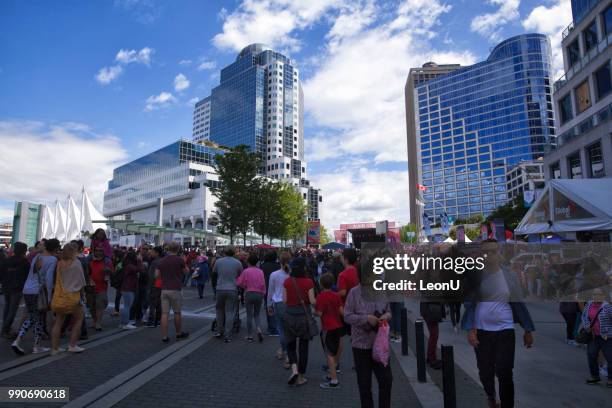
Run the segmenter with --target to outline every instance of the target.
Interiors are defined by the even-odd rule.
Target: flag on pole
[[[422,191],[426,191],[427,189],[427,187],[418,183],[416,185],[419,190]]]

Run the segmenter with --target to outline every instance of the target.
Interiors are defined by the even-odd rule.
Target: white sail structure
[[[94,206],[84,188],[82,191],[81,224],[81,231],[86,232],[93,234],[94,231],[99,228],[106,230],[106,224],[102,223],[92,223],[92,221],[101,221],[106,219]]]
[[[61,242],[65,242],[67,234],[66,233],[66,219],[67,217],[66,212],[59,201],[58,199],[56,202],[56,209],[54,231],[54,237],[58,239]]]
[[[44,208],[42,226],[41,234],[40,238],[44,238],[49,239],[55,237],[54,230],[54,215],[49,206],[45,204]]]
[[[66,236],[65,240],[70,241],[78,238],[81,234],[81,212],[78,208],[73,198],[69,194],[68,199],[67,209],[66,230]]]

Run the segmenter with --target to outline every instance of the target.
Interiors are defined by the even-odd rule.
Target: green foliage
[[[283,211],[282,204],[280,197],[282,185],[263,178],[260,178],[257,188],[258,194],[256,199],[257,205],[257,210],[254,214],[253,225],[255,232],[261,236],[264,243],[264,236],[273,237],[281,237],[283,233],[283,219],[281,215]]]
[[[474,224],[480,224],[485,221],[485,220],[482,214],[478,214],[471,216],[464,219],[460,218],[457,218],[454,222],[455,225]]]
[[[332,241],[332,239],[326,228],[325,228],[323,224],[321,224],[320,227],[320,245],[324,245]]]
[[[418,238],[418,235],[416,225],[412,224],[406,224],[400,228],[400,241],[406,243],[416,243]],[[413,236],[409,236],[409,232],[414,234]]]
[[[505,204],[497,208],[487,217],[487,221],[491,221],[497,218],[503,219],[507,228],[514,230],[527,212],[529,210],[524,205],[523,195],[521,194],[509,201]]]
[[[256,153],[250,152],[247,146],[242,145],[225,154],[215,156],[215,167],[221,181],[220,186],[211,188],[212,193],[217,198],[216,213],[219,219],[219,231],[230,236],[232,244],[235,234],[241,233],[245,236],[250,227],[255,214],[258,210],[255,199],[258,192],[258,186],[257,171],[259,167],[260,159]]]
[[[300,193],[292,185],[284,183],[280,183],[279,199],[281,206],[281,211],[280,216],[283,227],[279,238],[286,240],[292,239],[295,244],[298,239],[305,238],[308,225],[306,221],[307,211],[307,207]]]

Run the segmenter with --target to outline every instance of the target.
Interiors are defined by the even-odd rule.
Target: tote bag
[[[67,314],[74,313],[80,302],[80,291],[68,292],[64,290],[61,277],[63,268],[58,265],[56,277],[56,282],[51,305],[51,310],[56,313],[63,314]]]

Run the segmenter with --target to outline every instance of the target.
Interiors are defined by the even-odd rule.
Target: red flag
[[[422,191],[426,191],[427,189],[427,187],[418,183],[416,185],[419,190]]]

